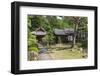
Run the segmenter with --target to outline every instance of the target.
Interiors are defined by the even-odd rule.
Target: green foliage
[[[87,17],[83,17],[69,16],[49,16],[35,15],[28,15],[27,19],[28,17],[28,47],[31,48],[31,47],[36,49],[37,48],[38,49],[36,36],[31,34],[30,32],[35,31],[37,28],[42,27],[44,28],[47,33],[48,34],[44,37],[44,41],[48,43],[49,44],[55,42],[56,41],[55,37],[56,38],[54,34],[54,29],[57,28],[55,29],[59,28],[57,29],[73,28],[74,29],[77,23],[78,26],[77,31],[86,32],[87,32],[87,21],[88,21]],[[86,44],[87,40],[84,40],[84,44]],[[80,41],[82,45],[83,47],[83,42],[81,41]],[[79,22],[78,20],[79,18]],[[30,48],[29,50],[31,50]]]
[[[36,47],[29,47],[28,51],[29,50],[30,51],[39,52],[39,49]]]
[[[28,38],[28,42],[29,46],[30,46],[37,43],[36,36],[31,34],[31,32],[27,35],[29,35]]]
[[[88,44],[87,46],[87,40],[86,39],[80,42],[82,43],[81,46],[81,47],[86,48],[87,48]]]
[[[39,50],[37,44],[36,36],[31,34],[31,32],[29,32],[28,37],[28,51],[32,51],[39,52]]]
[[[88,27],[87,29],[87,22],[88,24],[87,20],[88,22],[87,17],[82,17],[80,20],[80,24],[78,25],[80,25],[78,29],[78,31],[87,32]]]

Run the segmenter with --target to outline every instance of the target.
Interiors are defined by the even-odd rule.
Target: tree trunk
[[[58,39],[59,47],[61,47],[61,37],[59,35]]]
[[[78,24],[75,24],[74,34],[73,39],[72,49],[73,47],[74,49],[76,42],[76,35],[78,27]]]

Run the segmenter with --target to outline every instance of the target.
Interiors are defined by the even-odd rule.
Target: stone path
[[[51,60],[52,59],[50,55],[47,53],[40,53],[39,56],[39,60]]]

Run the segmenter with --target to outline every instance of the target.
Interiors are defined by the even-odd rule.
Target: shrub
[[[28,50],[31,51],[39,52],[39,49],[36,47],[29,47]]]
[[[35,35],[31,34],[31,32],[29,32],[28,37],[28,51],[40,52],[39,51],[37,43],[37,40]]]

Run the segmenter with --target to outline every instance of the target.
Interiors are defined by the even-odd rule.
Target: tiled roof
[[[57,35],[63,35],[74,34],[74,29],[68,28],[70,29],[54,29],[54,34]]]
[[[39,35],[46,35],[46,32],[40,31],[33,31],[32,34]]]

